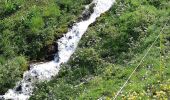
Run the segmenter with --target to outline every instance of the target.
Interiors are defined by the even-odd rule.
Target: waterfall
[[[87,19],[81,21],[74,24],[71,29],[69,29],[67,33],[60,39],[57,41],[58,45],[58,52],[56,53],[53,61],[48,62],[40,64],[35,64],[30,66],[30,70],[25,72],[23,76],[23,79],[19,82],[16,85],[13,89],[9,89],[5,95],[1,96],[0,97],[0,98],[4,99],[21,100],[28,100],[31,95],[32,95],[35,84],[40,83],[38,82],[48,81],[52,79],[52,77],[56,76],[58,74],[61,64],[66,63],[74,52],[82,36],[86,31],[88,27],[91,23],[95,22],[96,18],[100,16],[103,13],[110,9],[113,4],[116,1],[114,0],[94,0],[88,5],[87,5],[85,10],[84,13],[85,15],[88,11],[90,12],[90,9],[93,4],[93,12],[90,13],[88,17]]]

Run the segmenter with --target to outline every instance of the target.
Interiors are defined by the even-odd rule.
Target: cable
[[[113,100],[117,100],[116,99],[120,93],[127,84],[129,80],[130,80],[132,76],[136,71],[143,61],[144,59],[147,55],[151,49],[158,39],[162,33],[166,25],[166,22],[165,24],[161,30],[161,31],[152,44],[149,48],[148,50],[141,60],[137,66],[130,75],[123,85],[117,93],[113,99]]]

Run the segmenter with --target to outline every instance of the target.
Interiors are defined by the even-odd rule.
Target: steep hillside
[[[130,100],[170,100],[170,0],[116,0],[116,2],[110,10],[97,19],[97,21],[90,26],[80,42],[76,51],[67,64],[62,64],[59,74],[49,82],[44,82],[37,85],[30,100],[97,100],[95,99],[104,100]],[[0,3],[0,95],[3,95],[8,89],[13,88],[18,81],[22,79],[23,72],[29,69],[29,63],[44,62],[52,60],[55,54],[58,50],[56,41],[64,35],[72,26],[75,21],[79,21],[86,4],[87,5],[93,0],[1,0]],[[123,85],[124,86],[116,98],[114,98]],[[128,78],[135,69],[135,71],[130,79]],[[127,81],[126,85],[123,84]]]
[[[0,3],[0,60],[0,94],[3,94],[8,89],[13,87],[16,83],[16,82],[22,78],[23,71],[28,70],[28,63],[37,61],[37,62],[49,60],[53,59],[54,55],[57,51],[57,44],[55,41],[62,36],[63,33],[67,32],[68,28],[70,28],[73,23],[73,21],[77,20],[80,16],[83,10],[85,5],[89,4],[92,0],[73,0],[75,1],[69,0],[13,0],[1,0]]]
[[[38,86],[35,90],[32,100],[47,99],[51,100],[55,99],[68,100],[66,99],[81,100],[90,100],[101,99],[112,100],[115,96],[118,91],[138,64],[142,58],[147,52],[150,47],[157,37],[159,37],[141,64],[128,83],[125,87],[120,94],[117,99],[141,100],[150,99],[160,99],[165,100],[169,99],[170,95],[170,51],[169,53],[170,47],[169,35],[170,19],[170,2],[167,0],[158,1],[148,0],[117,0],[117,2],[114,6],[108,13],[103,15],[98,21],[89,28],[87,33],[83,37],[75,54],[67,64],[63,65],[59,75],[54,80],[50,82],[46,82]]]

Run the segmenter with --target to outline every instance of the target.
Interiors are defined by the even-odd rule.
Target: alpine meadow
[[[0,0],[0,100],[170,100],[170,0]]]

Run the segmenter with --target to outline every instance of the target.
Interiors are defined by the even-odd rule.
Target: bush
[[[64,83],[65,82],[60,81],[56,82],[53,83],[52,81],[50,84],[51,84],[49,87],[49,83],[44,83],[45,84],[47,85],[39,85],[38,88],[35,89],[35,91],[36,95],[34,95],[29,99],[32,100],[38,100],[42,99],[55,100],[53,99],[61,100],[59,99],[64,100],[73,99],[73,97],[76,98],[76,94],[79,93],[80,90],[73,87],[73,85]]]
[[[30,21],[30,28],[34,31],[38,29],[43,28],[44,24],[44,22],[42,18],[43,17],[37,16],[33,17],[32,17]]]
[[[9,16],[14,13],[20,9],[22,4],[23,4],[23,0],[4,0],[0,2],[0,7],[1,5],[0,10],[0,19],[2,18],[6,18],[4,17]]]
[[[53,16],[58,17],[60,15],[60,11],[58,6],[54,5],[51,5],[49,8],[49,6],[45,8],[44,7],[43,16],[48,17],[55,17]]]
[[[44,60],[47,55],[47,52],[51,50],[48,49],[53,49],[52,47],[56,46],[56,42],[58,38],[59,38],[68,30],[68,26],[71,22],[77,18],[78,18],[82,11],[85,3],[86,4],[91,0],[71,0],[37,0],[4,0],[0,1],[0,19],[4,19],[0,21],[0,76],[0,94],[4,93],[5,92],[10,88],[14,86],[16,82],[20,80],[23,74],[23,71],[27,70],[27,61],[38,60],[36,61],[43,60]],[[59,5],[62,5],[67,8],[64,8],[60,7]],[[95,52],[88,50],[93,54],[93,52],[95,57]],[[20,55],[22,55],[25,57],[20,57]],[[54,53],[55,48],[53,51],[52,53]],[[24,58],[29,58],[27,59]]]
[[[109,99],[114,97],[120,88],[128,78],[140,61],[145,54],[148,48],[153,42],[159,33],[161,29],[169,17],[169,11],[168,6],[170,2],[167,0],[117,0],[117,2],[113,8],[106,14],[99,18],[95,24],[91,25],[87,32],[82,39],[75,54],[71,58],[69,62],[60,70],[59,76],[54,78],[51,82],[42,84],[36,88],[34,94],[32,98],[44,99],[51,99],[50,97],[61,99],[86,99],[88,100],[93,99],[97,99],[101,97],[105,99]],[[169,70],[170,68],[168,48],[169,48],[169,36],[167,36],[169,32],[169,23],[164,31],[166,43],[162,42],[167,45],[162,49],[166,49],[166,54],[160,55],[160,48],[158,40],[142,63],[132,76],[127,85],[123,90],[117,99],[168,99],[169,93],[169,84],[168,80],[170,76]],[[162,72],[163,76],[161,80],[160,75],[160,66],[164,67]],[[162,5],[161,10],[158,6]],[[162,66],[159,65],[162,60]],[[166,5],[165,9],[162,4]],[[69,92],[73,90],[73,94]],[[64,90],[61,93],[60,89]],[[75,92],[75,90],[79,90]]]
[[[81,68],[79,69],[83,69],[85,70],[80,72],[84,73],[84,75],[97,73],[98,69],[99,70],[102,63],[102,62],[99,57],[99,56],[95,50],[91,48],[84,48],[82,49],[78,49],[77,53],[74,54],[77,55],[73,58],[72,59],[70,62],[71,66],[78,66]]]
[[[2,94],[6,92],[9,88],[13,88],[15,86],[16,82],[18,82],[21,78],[23,74],[24,71],[28,69],[28,67],[26,59],[23,57],[16,57],[12,59],[8,59],[8,60],[2,57],[0,57],[0,82],[1,85],[0,86],[1,90],[0,88],[0,94]]]

